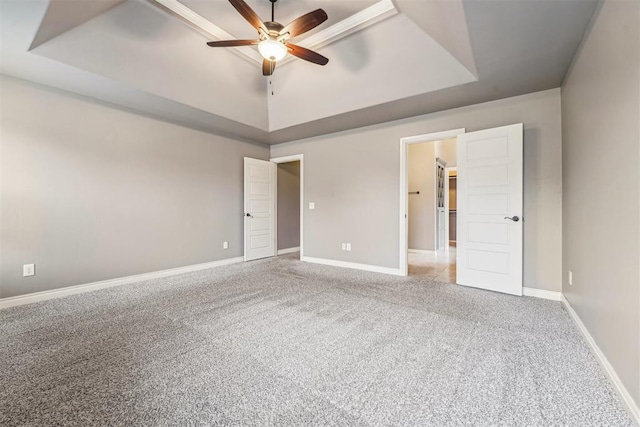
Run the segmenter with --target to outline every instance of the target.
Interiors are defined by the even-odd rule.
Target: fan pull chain
[[[274,68],[275,70],[275,64],[274,62],[270,62],[270,71],[269,80],[269,84],[271,87],[271,94],[273,97],[274,93],[272,79]],[[272,2],[272,6],[274,3],[275,2]]]

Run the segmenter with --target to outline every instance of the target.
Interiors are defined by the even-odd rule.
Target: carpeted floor
[[[301,263],[293,255],[134,284],[0,311],[0,425],[257,425],[575,425],[633,425],[581,336],[560,303],[533,298],[515,297],[413,278],[396,277]]]

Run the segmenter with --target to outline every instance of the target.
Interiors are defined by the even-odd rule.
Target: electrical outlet
[[[224,241],[226,242],[223,242],[223,249],[228,249],[229,245],[228,242]]]
[[[342,251],[346,251],[347,250],[346,247],[346,243],[342,243],[341,245],[342,249]]]
[[[351,244],[349,243],[346,244],[346,249],[347,251],[351,251]]]
[[[573,279],[572,275],[572,271],[569,271],[568,274],[568,281],[569,285],[572,285]]]
[[[309,205],[309,210],[314,210],[315,208],[315,204],[314,202],[310,202]]]
[[[34,276],[35,274],[35,264],[27,264],[23,265],[23,277]]]

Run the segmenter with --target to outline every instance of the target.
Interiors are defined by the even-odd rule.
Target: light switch
[[[23,277],[34,276],[35,274],[35,264],[27,264],[23,265]]]
[[[351,251],[351,243],[347,243],[346,245],[346,249],[347,251]]]
[[[309,210],[314,210],[315,208],[315,204],[314,202],[310,202],[309,205]]]
[[[346,251],[346,243],[342,243],[341,248],[342,246],[342,251]]]

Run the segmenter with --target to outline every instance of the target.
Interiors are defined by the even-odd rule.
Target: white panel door
[[[275,222],[276,218],[275,209],[276,175],[276,165],[272,162],[248,158],[244,158],[244,252],[244,260],[246,261],[275,256],[276,252],[275,245]]]
[[[458,135],[457,220],[457,284],[522,296],[523,234],[523,124],[517,124]]]

